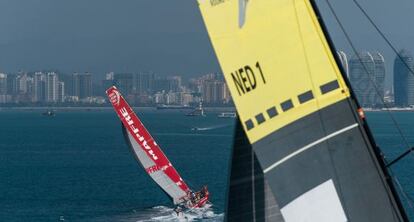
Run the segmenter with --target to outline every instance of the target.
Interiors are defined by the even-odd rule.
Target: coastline
[[[104,106],[98,107],[94,106],[88,107],[89,106],[81,107],[82,106],[77,107],[73,107],[69,106],[65,107],[58,106],[54,107],[55,106],[47,107],[41,107],[37,106],[33,107],[28,106],[26,107],[1,107],[0,105],[0,112],[5,111],[14,111],[12,110],[21,111],[43,111],[47,110],[64,111],[107,111],[107,110],[111,111],[114,109],[110,106]],[[169,112],[185,112],[189,110],[181,109],[165,109],[159,110],[155,107],[151,106],[133,106],[134,110],[146,111]],[[206,112],[236,112],[236,111],[235,107],[203,107]]]

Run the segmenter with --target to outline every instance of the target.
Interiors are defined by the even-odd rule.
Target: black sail
[[[343,221],[406,221],[406,217],[391,182],[387,180],[388,174],[363,118],[363,114],[340,70],[332,49],[311,2],[307,0],[199,0],[199,5],[211,40],[236,106],[240,122],[237,128],[233,151],[226,217],[227,221],[316,221],[320,222]]]
[[[264,176],[263,171],[251,146],[239,122],[237,122],[232,157],[231,156],[230,178],[228,194],[228,203],[225,217],[231,221],[265,221],[266,219],[270,221],[283,221],[279,208],[267,182]]]

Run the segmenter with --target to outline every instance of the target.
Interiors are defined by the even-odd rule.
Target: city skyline
[[[186,78],[181,75],[163,75],[150,71],[120,72],[107,72],[103,78],[100,74],[97,79],[95,74],[88,72],[75,72],[70,74],[62,73],[55,69],[55,71],[20,71],[16,73],[0,73],[0,103],[30,103],[34,104],[67,103],[106,104],[104,91],[111,86],[115,85],[126,94],[133,104],[153,105],[162,104],[185,105],[193,105],[201,101],[208,105],[231,105],[231,98],[222,75],[218,73],[199,75],[195,78],[188,77]],[[361,51],[354,55],[349,55],[342,50],[337,52],[338,57],[355,93],[362,107],[379,108],[384,106],[384,102],[394,107],[394,94],[395,96],[395,106],[406,107],[414,105],[414,91],[409,89],[414,88],[414,74],[407,69],[407,64],[414,71],[412,54],[409,50],[402,49],[394,59],[386,59],[379,51]],[[392,62],[394,72],[388,73],[385,67]],[[388,84],[393,84],[393,88],[386,88]],[[395,81],[391,83],[387,82],[387,78]]]
[[[231,106],[232,102],[228,89],[221,75],[213,73],[204,75],[184,81],[181,76],[159,76],[154,73],[148,72],[120,73],[110,72],[106,74],[105,78],[98,81],[92,81],[93,74],[88,72],[82,73],[76,72],[70,75],[58,73],[54,71],[46,72],[37,71],[35,72],[20,72],[16,74],[10,74],[0,73],[0,104],[17,105],[29,105],[41,106],[53,104],[65,104],[71,106],[86,105],[90,104],[101,105],[108,104],[105,94],[105,90],[114,85],[118,87],[125,95],[131,104],[136,105],[156,106],[159,105],[173,105],[194,106],[200,102],[202,102],[207,105]]]

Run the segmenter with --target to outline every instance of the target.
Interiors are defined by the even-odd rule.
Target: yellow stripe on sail
[[[303,0],[199,0],[199,5],[213,45],[245,130],[251,144],[282,127],[331,104],[349,97],[349,91],[343,80],[309,1]]]

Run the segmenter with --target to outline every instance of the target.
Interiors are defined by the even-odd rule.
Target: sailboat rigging
[[[226,216],[227,221],[316,221],[320,222],[343,221],[408,221],[407,217],[380,151],[376,145],[356,98],[346,78],[324,25],[315,2],[308,0],[256,0],[243,4],[237,0],[217,1],[198,0],[199,6],[212,43],[237,109],[239,121],[236,130],[231,167]],[[241,11],[243,20],[241,24],[240,15]]]
[[[203,207],[208,201],[209,197],[209,193],[205,185],[200,191],[196,192],[193,191],[182,178],[163,152],[140,120],[115,86],[113,86],[106,91],[109,99],[122,123],[123,132],[127,142],[129,145],[137,160],[145,170],[146,172],[154,181],[171,199],[174,205],[175,205],[181,209],[190,209]]]
[[[401,54],[391,42],[379,28],[368,14],[363,8],[356,0],[351,0],[361,12],[364,16],[374,28],[381,37],[397,56],[401,62],[407,69],[410,74],[414,76],[414,72],[403,58]],[[390,108],[385,102],[383,98],[380,98],[380,100],[385,107],[393,123],[402,139],[402,140],[405,145],[407,150],[393,160],[386,164],[387,167],[389,167],[400,160],[404,157],[413,152],[413,150],[411,146],[407,140],[399,126],[399,125],[394,117],[390,112]],[[356,48],[353,43],[344,26],[340,20],[331,3],[327,0],[325,0],[326,4],[333,15],[336,21],[343,33],[347,41],[358,58],[366,74],[369,75],[368,69],[362,60],[357,52]],[[373,83],[375,91],[379,94],[377,87]],[[372,78],[369,78],[370,81],[373,81]]]

